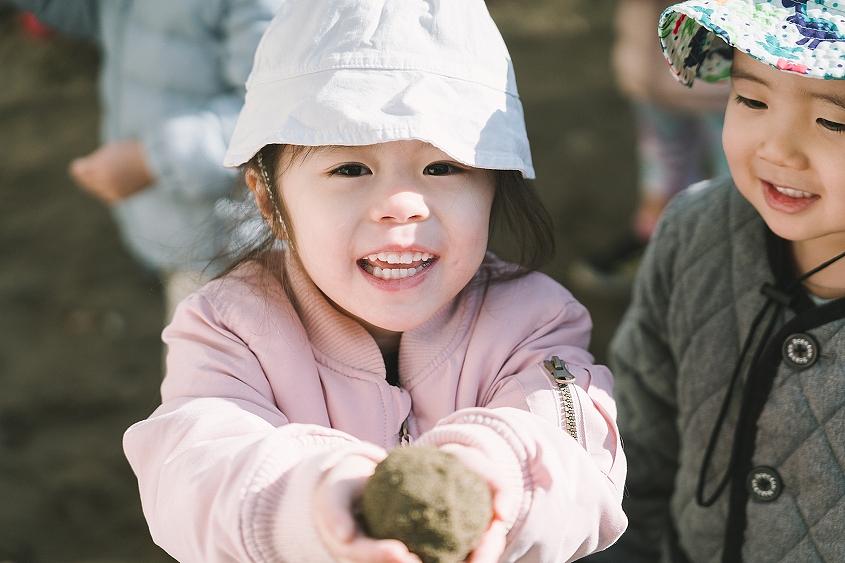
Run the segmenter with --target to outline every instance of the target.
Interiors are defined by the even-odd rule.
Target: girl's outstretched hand
[[[486,480],[490,488],[493,504],[493,517],[489,526],[476,547],[467,559],[467,563],[494,563],[498,562],[506,546],[506,536],[508,527],[504,519],[508,506],[513,506],[514,499],[509,497],[514,493],[506,490],[504,479],[496,465],[491,463],[489,459],[476,449],[456,444],[446,444],[438,448],[442,451],[452,454],[471,470]]]
[[[329,551],[336,561],[344,563],[420,563],[420,559],[410,552],[402,542],[395,540],[377,540],[367,537],[359,528],[353,515],[355,504],[360,497],[365,484],[374,471],[377,462],[362,456],[354,455],[348,457],[327,472],[318,485],[315,494],[315,518],[318,531]]]

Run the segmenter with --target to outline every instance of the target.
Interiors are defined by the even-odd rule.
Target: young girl
[[[139,480],[143,508],[155,541],[180,561],[419,561],[400,542],[365,538],[352,515],[361,487],[389,448],[418,443],[448,450],[491,482],[496,516],[472,556],[474,562],[571,560],[610,545],[627,526],[620,502],[626,466],[615,424],[611,375],[587,353],[590,323],[586,310],[550,278],[502,262],[486,252],[492,214],[514,226],[529,253],[547,235],[542,208],[522,179],[534,177],[521,109],[508,52],[482,1],[434,2],[411,0],[321,2],[285,1],[261,42],[247,87],[247,97],[225,162],[245,166],[246,181],[277,242],[260,248],[238,267],[184,301],[163,336],[169,347],[161,407],[126,432],[124,449]]]
[[[659,27],[666,56],[682,82],[731,78],[732,91],[726,114],[723,142],[733,180],[696,185],[673,201],[645,258],[630,309],[612,345],[612,360],[617,374],[620,414],[631,470],[626,508],[632,524],[620,544],[605,554],[611,560],[653,562],[663,556],[671,561],[845,561],[845,449],[845,117],[845,11],[837,2],[807,1],[695,0],[671,6],[663,15]]]

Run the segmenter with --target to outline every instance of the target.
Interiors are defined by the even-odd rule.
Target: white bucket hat
[[[430,143],[461,163],[478,168],[521,171],[525,178],[535,177],[511,58],[483,0],[284,0],[256,50],[253,68],[246,84],[246,97],[223,164],[232,167],[244,164],[267,144],[320,145],[366,145],[398,140],[416,139]]]

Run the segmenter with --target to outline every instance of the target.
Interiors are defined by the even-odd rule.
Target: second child
[[[604,554],[610,560],[633,562],[662,560],[703,562],[722,561],[845,561],[845,496],[845,159],[845,11],[833,1],[693,0],[671,6],[660,19],[660,37],[668,60],[682,83],[731,77],[731,97],[726,110],[723,143],[732,179],[701,183],[681,193],[670,205],[647,252],[635,287],[633,302],[612,344],[612,363],[617,377],[620,420],[631,470],[625,504],[632,526],[617,546]]]

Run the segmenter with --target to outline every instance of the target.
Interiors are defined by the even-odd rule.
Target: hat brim
[[[422,71],[351,68],[330,70],[257,84],[247,90],[246,98],[224,160],[224,166],[235,167],[246,163],[263,147],[269,144],[287,144],[307,146],[334,145],[368,145],[392,141],[413,139],[428,142],[467,166],[496,170],[518,170],[527,178],[535,178],[521,104],[518,97],[481,84]]]
[[[733,48],[748,54],[756,60],[781,70],[819,79],[845,79],[845,12],[830,5],[812,0],[789,2],[755,2],[747,0],[692,0],[668,7],[661,16],[658,31],[664,54],[679,81],[689,86],[698,78],[712,83],[730,76]]]

